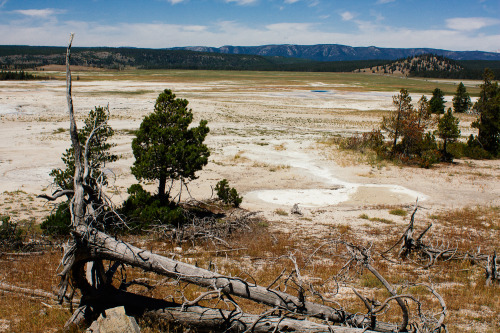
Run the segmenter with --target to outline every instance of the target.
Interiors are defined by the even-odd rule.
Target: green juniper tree
[[[464,85],[461,81],[460,84],[457,86],[457,90],[455,95],[453,98],[453,106],[454,112],[463,113],[464,113],[468,112],[472,105],[471,98],[470,100],[470,95],[468,94]]]
[[[95,107],[95,109],[90,111],[87,117],[84,121],[84,127],[77,133],[81,144],[85,146],[89,137],[92,135],[88,145],[89,149],[89,156],[90,172],[86,183],[95,188],[98,183],[104,185],[108,184],[106,174],[102,172],[102,168],[108,163],[116,161],[118,157],[109,151],[115,145],[107,141],[114,135],[114,130],[108,125],[109,115],[109,107]],[[50,174],[54,179],[54,184],[61,190],[73,190],[73,181],[75,170],[75,157],[73,147],[67,149],[61,158],[65,165],[64,169],[58,168],[52,170]]]
[[[144,118],[132,142],[132,149],[136,160],[131,169],[133,174],[139,181],[148,180],[158,181],[158,196],[161,204],[167,204],[170,195],[171,185],[167,190],[167,180],[171,184],[176,180],[180,180],[182,185],[187,180],[196,179],[195,173],[200,170],[207,164],[210,153],[208,148],[203,142],[209,131],[206,120],[201,120],[198,127],[190,127],[193,117],[192,110],[187,108],[188,100],[180,99],[170,90],[165,90],[157,97],[154,112]]]

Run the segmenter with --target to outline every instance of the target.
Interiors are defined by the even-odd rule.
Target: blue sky
[[[426,47],[456,50],[472,50],[495,51],[500,49],[500,0],[363,0],[358,1],[296,0],[146,0],[142,1],[90,0],[69,1],[65,0],[42,1],[28,0],[0,0],[0,45],[44,45],[65,46],[70,32],[75,32],[74,46],[127,46],[157,48],[164,48],[180,46],[216,46],[230,45],[247,46],[274,44],[341,44],[353,46],[403,47]]]

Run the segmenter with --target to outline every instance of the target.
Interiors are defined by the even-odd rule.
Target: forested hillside
[[[490,68],[494,73],[496,78],[500,76],[500,61],[482,61],[478,60],[460,61],[456,61],[442,56],[431,54],[426,54],[418,56],[404,58],[387,64],[374,66],[357,70],[357,72],[383,74],[403,76],[424,77],[440,78],[461,79],[481,79],[485,68]]]
[[[99,68],[120,70],[127,69],[179,69],[224,70],[288,71],[317,72],[345,72],[360,71],[383,74],[396,74],[408,76],[435,77],[465,79],[480,79],[485,67],[492,69],[496,77],[500,77],[500,60],[453,60],[437,55],[422,55],[415,57],[403,58],[397,61],[380,59],[337,61],[318,61],[307,59],[282,56],[269,56],[242,54],[230,54],[216,53],[212,50],[204,52],[185,50],[122,48],[99,47],[87,48],[74,48],[72,61],[73,65],[94,68]],[[0,46],[0,69],[8,71],[29,70],[43,70],[44,66],[55,65],[63,65],[65,60],[65,49],[61,47]]]

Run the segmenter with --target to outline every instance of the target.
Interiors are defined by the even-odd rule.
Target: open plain
[[[429,97],[436,86],[445,91],[448,107],[458,82],[421,80],[358,74],[318,73],[172,71],[74,72],[73,92],[75,109],[80,120],[95,106],[109,106],[111,116],[110,125],[117,131],[111,141],[117,145],[112,149],[121,157],[118,161],[107,166],[111,179],[108,191],[117,205],[127,198],[127,188],[136,181],[129,171],[134,159],[131,149],[131,141],[144,116],[152,112],[156,98],[163,89],[171,89],[178,97],[187,99],[194,113],[195,123],[202,119],[207,120],[210,131],[206,142],[211,152],[209,163],[189,185],[190,195],[199,200],[212,198],[214,185],[224,177],[243,197],[242,208],[257,212],[268,221],[270,230],[291,235],[300,243],[312,238],[321,240],[339,231],[347,231],[362,244],[403,233],[410,215],[394,215],[391,210],[398,208],[411,213],[418,198],[417,226],[423,227],[450,212],[480,211],[484,213],[489,242],[483,249],[500,251],[500,163],[494,160],[457,160],[452,164],[438,164],[429,169],[398,165],[354,152],[339,150],[332,138],[352,135],[378,127],[383,116],[393,111],[392,98],[402,88],[408,88],[415,103],[423,93]],[[28,220],[37,224],[54,208],[36,195],[52,192],[50,169],[63,166],[60,156],[70,146],[64,80],[0,82],[0,215],[9,215],[13,221]],[[497,302],[490,305],[478,304],[465,312],[454,309],[453,318],[462,318],[455,328],[460,331],[494,331],[500,328],[500,306]],[[474,115],[459,115],[462,139],[475,132],[469,125],[476,119]],[[473,238],[477,231],[465,221],[459,227],[461,235]],[[467,82],[467,91],[477,95],[479,82]],[[290,213],[293,204],[297,203],[302,215]],[[435,235],[446,241],[447,234]],[[153,192],[155,184],[146,184]],[[53,72],[55,76],[62,77],[63,73]]]

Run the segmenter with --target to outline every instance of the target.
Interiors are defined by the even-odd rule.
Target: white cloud
[[[227,4],[228,3],[233,3],[233,2],[238,5],[248,5],[256,3],[259,0],[225,0]]]
[[[385,26],[368,22],[353,20],[360,27],[355,32],[349,33],[332,30],[320,22],[308,23],[284,22],[266,25],[246,25],[233,21],[221,21],[208,25],[191,25],[156,23],[134,23],[104,24],[97,22],[69,21],[62,22],[45,20],[26,23],[25,21],[0,23],[0,44],[47,45],[66,45],[69,31],[76,33],[75,46],[129,46],[153,48],[163,48],[181,46],[261,45],[272,44],[341,44],[355,46],[401,47],[405,48],[424,47],[455,50],[496,50],[500,44],[500,33],[487,35],[468,31],[445,29],[438,30],[424,29],[418,30]]]
[[[169,0],[167,1],[174,5],[185,1],[186,0]]]
[[[469,17],[467,18],[451,18],[446,20],[446,24],[448,28],[455,30],[464,31],[472,31],[480,29],[486,27],[494,25],[500,25],[500,20],[498,19],[483,17]]]
[[[292,4],[297,2],[301,0],[284,0],[284,3],[287,4]]]
[[[294,34],[292,33],[299,32],[307,32],[311,30],[312,28],[312,24],[306,23],[278,23],[274,24],[270,24],[265,27],[269,32],[284,32]]]
[[[385,20],[385,17],[380,13],[376,11],[372,10],[370,10],[370,15],[375,18],[375,21],[379,23]]]
[[[37,9],[17,10],[13,11],[13,13],[15,13],[30,17],[39,18],[45,18],[50,17],[57,14],[61,14],[65,12],[64,10],[63,10],[47,8],[45,9]]]
[[[349,21],[353,19],[354,18],[354,14],[350,13],[352,12],[346,11],[340,14],[340,15],[344,21]]]
[[[0,3],[0,8],[1,8],[9,1],[7,0],[1,0]]]
[[[385,4],[397,1],[395,0],[379,0],[375,3],[380,4]]]

